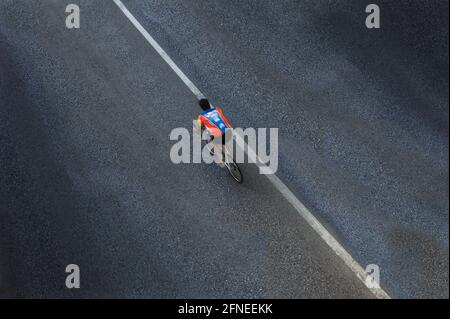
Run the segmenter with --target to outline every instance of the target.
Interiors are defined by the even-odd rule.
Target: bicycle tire
[[[232,162],[225,164],[228,170],[228,171],[235,181],[241,184],[243,183],[243,176],[238,165],[233,161]]]

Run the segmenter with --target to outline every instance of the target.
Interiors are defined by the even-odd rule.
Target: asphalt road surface
[[[92,297],[165,298],[372,298],[370,291],[312,229],[254,165],[242,165],[246,183],[238,185],[219,166],[202,164],[173,164],[169,159],[171,129],[190,126],[199,111],[194,96],[112,1],[0,0],[0,297],[53,298]],[[381,9],[381,29],[369,30],[364,26],[366,1],[232,1],[206,0],[152,1],[125,0],[124,4],[194,83],[215,103],[222,106],[234,127],[279,127],[279,176],[361,265],[376,264],[381,268],[381,286],[394,298],[449,297],[448,32],[448,1],[377,1]],[[66,289],[65,266],[76,263],[81,269],[81,289]],[[69,30],[65,25],[67,4],[76,2],[81,10],[81,28]]]

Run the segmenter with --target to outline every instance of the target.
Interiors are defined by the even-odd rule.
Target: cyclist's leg
[[[213,141],[214,143],[214,152],[215,160],[218,165],[222,167],[224,166],[224,148],[225,146],[223,137],[214,137]]]

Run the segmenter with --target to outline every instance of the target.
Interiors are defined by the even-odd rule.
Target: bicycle
[[[235,181],[241,184],[243,183],[243,176],[240,169],[238,165],[231,154],[232,154],[229,149],[228,145],[224,144],[222,148],[221,146],[222,154],[222,161],[223,165],[227,168],[228,171]],[[214,154],[214,150],[215,149],[211,148],[211,143],[209,143],[206,146],[212,156]],[[213,138],[211,135],[209,142],[211,142]]]

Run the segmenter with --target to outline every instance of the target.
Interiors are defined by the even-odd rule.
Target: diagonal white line
[[[114,1],[121,10],[125,15],[159,54],[163,59],[173,70],[180,78],[196,97],[200,99],[206,97],[202,93],[193,83],[181,70],[174,62],[170,57],[160,46],[154,39],[136,19],[129,11],[121,1]]]
[[[370,277],[361,266],[313,215],[275,174],[267,174],[266,177],[282,195],[296,210],[300,215],[316,232],[335,253],[351,270],[359,280],[366,284],[366,280]],[[144,37],[187,86],[197,98],[204,98],[203,94],[181,70],[153,38],[127,9],[121,0],[113,0],[119,8]],[[390,299],[390,296],[381,288],[374,288],[368,287],[375,297],[381,299]],[[256,159],[257,165],[260,167],[265,166],[262,161],[257,155],[255,151],[248,147],[247,152],[250,158]],[[245,140],[239,135],[235,135],[237,145],[245,150]],[[266,170],[271,170],[266,165]]]

